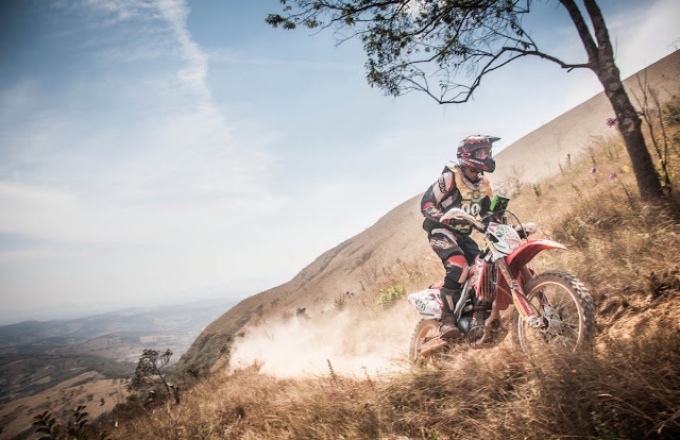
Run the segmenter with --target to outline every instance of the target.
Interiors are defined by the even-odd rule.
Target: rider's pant
[[[447,228],[435,228],[430,231],[428,235],[429,243],[442,262],[446,272],[444,282],[444,287],[453,290],[460,290],[462,284],[467,277],[468,270],[468,266],[472,264],[480,251],[479,247],[475,241],[467,235],[459,234]]]

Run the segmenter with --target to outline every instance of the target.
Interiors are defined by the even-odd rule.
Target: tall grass
[[[116,438],[175,439],[402,439],[477,438],[491,439],[530,438],[672,439],[680,436],[680,333],[676,330],[654,332],[642,338],[621,341],[607,340],[605,349],[595,356],[564,355],[528,360],[509,347],[464,355],[453,367],[404,373],[383,378],[350,379],[333,375],[306,379],[284,380],[259,374],[255,369],[214,377],[194,388],[183,405],[167,405],[141,418],[126,422],[115,434]]]
[[[677,256],[680,244],[679,204],[673,199],[658,205],[642,204],[631,188],[635,187],[621,144],[607,139],[592,147],[583,162],[574,162],[559,176],[541,183],[532,191],[525,191],[511,203],[522,219],[538,221],[542,235],[565,243],[570,251],[550,253],[537,265],[562,269],[577,274],[595,296],[599,324],[596,348],[587,354],[553,355],[528,359],[508,341],[489,350],[469,350],[427,369],[359,378],[338,376],[329,360],[329,374],[298,379],[282,379],[259,373],[257,366],[234,372],[217,372],[186,392],[180,405],[165,404],[134,418],[122,419],[113,434],[118,439],[449,439],[456,438],[521,439],[675,439],[680,438],[680,270]],[[677,154],[667,163],[677,175]],[[389,285],[407,284],[395,276]]]

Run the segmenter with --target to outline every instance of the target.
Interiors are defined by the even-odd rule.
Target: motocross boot
[[[442,312],[442,324],[440,327],[440,337],[445,338],[456,338],[460,335],[460,331],[456,325],[457,321],[454,314],[455,306],[461,295],[460,289],[451,289],[443,287],[440,289],[440,293],[444,306]]]

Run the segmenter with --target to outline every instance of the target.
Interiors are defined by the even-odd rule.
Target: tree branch
[[[585,68],[592,69],[592,67],[589,63],[583,64],[575,64],[567,63],[558,58],[545,53],[540,51],[531,51],[519,49],[515,47],[504,47],[502,51],[517,52],[525,56],[536,56],[542,59],[547,60],[553,62],[557,64],[562,68],[570,71],[577,68]]]
[[[571,19],[574,24],[588,55],[589,59],[588,67],[594,71],[598,63],[598,53],[597,46],[591,35],[587,25],[578,7],[573,0],[559,0],[560,2],[565,8],[569,14]]]

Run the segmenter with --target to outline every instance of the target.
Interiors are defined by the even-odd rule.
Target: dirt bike
[[[469,269],[469,275],[463,286],[460,299],[456,302],[454,312],[460,334],[453,338],[440,337],[441,320],[443,304],[438,285],[407,296],[409,301],[423,317],[414,330],[410,345],[410,360],[415,363],[426,362],[435,354],[466,341],[476,348],[495,345],[506,337],[511,326],[516,340],[527,355],[550,346],[572,351],[591,345],[595,331],[595,312],[592,297],[584,285],[574,276],[561,271],[552,270],[537,274],[527,265],[540,251],[551,249],[567,249],[562,244],[546,239],[529,240],[529,235],[537,229],[533,223],[522,224],[513,213],[506,209],[510,199],[495,195],[489,212],[479,221],[473,216],[459,209],[449,210],[441,219],[468,223],[484,236],[484,247]],[[503,313],[511,304],[515,305],[515,313]]]

